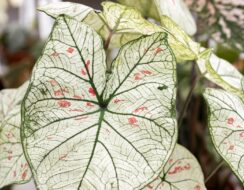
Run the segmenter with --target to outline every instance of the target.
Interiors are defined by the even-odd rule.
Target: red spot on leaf
[[[66,51],[71,54],[74,52],[74,48],[69,47]]]
[[[197,184],[194,188],[194,190],[200,190],[201,188],[199,184]]]
[[[235,118],[231,117],[227,119],[227,123],[231,125],[234,123],[234,119]]]
[[[59,100],[61,101],[58,101],[59,106],[63,108],[66,108],[71,106],[71,103],[69,101],[63,100]]]
[[[239,125],[237,125],[237,128],[241,128],[241,126]]]
[[[96,96],[95,90],[91,87],[90,87],[88,91],[89,91],[89,92],[92,96]]]
[[[240,132],[239,135],[242,139],[244,136],[244,132]]]
[[[133,112],[137,113],[138,112],[148,110],[148,108],[144,106],[143,106],[141,107],[140,107],[134,110]]]
[[[73,112],[84,112],[84,110],[80,108],[75,108],[77,109],[71,109],[68,111]]]
[[[86,102],[86,106],[89,107],[94,107],[94,105],[90,102]]]
[[[168,163],[171,164],[172,164],[173,160],[174,159],[169,159]]]
[[[82,97],[78,95],[74,95],[73,98],[78,99],[82,99]]]
[[[153,73],[151,71],[147,70],[142,70],[141,72],[146,75],[151,75]]]
[[[155,51],[155,55],[156,55],[162,51],[164,50],[161,48],[156,48]]]
[[[13,177],[16,177],[17,174],[15,170],[13,173]]]
[[[118,103],[126,100],[118,99],[117,98],[113,100],[113,103],[117,104]]]
[[[142,78],[140,73],[135,73],[134,76],[134,80],[141,80]]]
[[[12,155],[8,155],[7,159],[8,157],[8,160],[11,160],[13,158]]]
[[[235,145],[234,147],[234,145],[230,145],[228,149],[229,150],[234,150]]]
[[[87,69],[88,70],[89,70],[89,66],[91,62],[89,61],[91,60],[87,60],[85,64]]]
[[[57,85],[59,83],[55,80],[50,80],[49,83],[53,86]]]
[[[87,73],[84,68],[83,70],[82,68],[81,73],[84,77]]]
[[[63,96],[64,94],[62,90],[56,90],[55,92],[54,90],[54,95],[57,96]]]
[[[59,159],[60,160],[64,161],[67,156],[67,154],[64,154],[60,156]]]
[[[22,174],[21,176],[22,180],[25,180],[27,176],[27,170],[25,170]]]
[[[188,162],[186,165],[182,166],[175,166],[171,171],[170,170],[168,174],[171,175],[173,175],[181,172],[186,170],[190,170],[191,168],[191,166]]]
[[[149,189],[153,189],[153,186],[149,184],[150,185],[147,185],[148,190]]]
[[[50,55],[54,57],[60,56],[59,55],[59,53],[55,52]]]
[[[135,124],[138,122],[136,118],[135,117],[132,117],[128,118],[129,125],[130,124],[134,125]]]

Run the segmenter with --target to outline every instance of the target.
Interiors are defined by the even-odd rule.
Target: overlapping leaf
[[[96,30],[102,37],[106,42],[110,37],[110,47],[119,47],[124,44],[143,35],[149,35],[158,32],[163,31],[168,33],[169,39],[169,43],[174,52],[178,62],[189,60],[193,60],[197,57],[198,53],[199,45],[191,40],[191,38],[168,17],[162,17],[163,27],[153,24],[143,18],[139,12],[134,9],[114,3],[110,2],[105,2],[101,5],[103,5],[104,9],[103,13],[98,13],[92,12],[86,16],[82,21],[79,17],[75,19],[83,22],[87,24]],[[82,13],[84,9],[83,5],[79,4],[67,4],[69,8],[64,11],[60,11],[55,3],[50,5],[47,7],[43,7],[39,10],[41,10],[55,18],[59,15],[64,14],[69,16],[74,17],[73,11],[74,7]]]
[[[158,177],[152,182],[143,189],[148,190],[171,190],[173,189],[186,190],[190,189],[195,190],[206,190],[204,183],[204,179],[201,167],[196,159],[187,149],[182,146],[177,144],[171,156],[167,163],[164,167],[159,177]]]
[[[106,70],[105,57],[102,41],[98,35],[89,27],[76,20],[66,16],[60,16],[57,21],[41,58],[35,67],[28,93],[22,107],[23,115],[22,133],[24,140],[23,144],[36,181],[40,189],[138,189],[146,184],[158,175],[172,152],[176,139],[175,102],[175,61],[172,52],[167,43],[166,34],[159,33],[130,42],[123,47],[113,64],[113,69],[107,84],[105,74]]]
[[[225,60],[218,57],[211,52],[211,50],[205,50],[201,53],[200,57],[197,62],[201,73],[205,73],[206,71],[205,77],[228,91],[233,93],[241,97],[242,98],[244,98],[244,92],[243,83],[244,77],[235,67]]]
[[[3,110],[1,117],[0,128],[0,153],[1,151],[0,158],[0,188],[10,184],[17,183],[24,183],[30,180],[31,176],[31,172],[29,168],[23,152],[20,137],[21,114],[21,110],[20,105],[25,93],[27,89],[28,84],[27,83],[18,89],[5,90],[0,93],[1,97],[1,104],[4,105]]]
[[[212,139],[215,147],[217,151],[230,166],[235,174],[238,176],[242,183],[244,183],[244,167],[243,169],[244,160],[244,103],[243,99],[237,96],[225,91],[221,90],[211,89],[207,89],[204,95],[208,103],[209,109],[209,126]]]

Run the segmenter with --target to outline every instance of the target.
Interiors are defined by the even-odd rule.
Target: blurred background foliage
[[[43,14],[36,11],[36,7],[53,2],[62,1],[60,0],[0,0],[0,89],[18,87],[29,79],[33,67],[38,58],[41,54],[42,49],[50,31],[52,26],[53,20]],[[184,0],[193,14],[197,24],[197,33],[192,37],[204,46],[213,48],[216,54],[220,57],[227,60],[231,63],[240,71],[244,74],[244,0]],[[212,171],[221,160],[212,145],[207,128],[207,110],[201,94],[204,86],[216,86],[203,78],[198,84],[195,90],[183,121],[183,125],[180,129],[179,142],[188,148],[198,159],[206,176]],[[198,72],[193,61],[181,64],[178,64],[178,98],[177,109],[181,110],[190,89]],[[230,170],[224,165],[207,184],[208,190],[239,190],[244,189]],[[145,18],[157,19],[158,15],[154,10],[155,8],[150,6],[150,0],[118,0],[141,11]],[[92,7],[97,9],[101,9],[101,0],[74,0],[71,2],[78,2]],[[35,189],[32,182],[27,186],[21,186],[7,187],[4,189]]]

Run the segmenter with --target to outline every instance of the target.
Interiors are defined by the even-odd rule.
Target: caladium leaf
[[[196,33],[197,29],[195,21],[189,10],[187,6],[184,2],[183,0],[154,0],[154,4],[155,3],[158,10],[160,16],[166,16],[170,18],[188,34],[190,35],[194,35]]]
[[[28,165],[24,155],[21,143],[20,136],[21,114],[21,102],[27,89],[28,82],[18,89],[6,90],[0,92],[1,99],[2,105],[10,106],[8,108],[4,107],[4,113],[1,117],[0,128],[0,153],[1,151],[0,158],[0,188],[10,184],[17,183],[25,183],[29,181],[31,177],[31,172]]]
[[[143,35],[150,35],[157,32],[167,32],[169,37],[169,43],[176,57],[178,62],[189,60],[193,60],[197,57],[199,46],[197,43],[193,42],[189,36],[179,27],[171,20],[167,17],[162,17],[162,22],[164,23],[164,27],[159,26],[149,22],[143,18],[139,12],[134,9],[125,6],[110,2],[105,2],[102,4],[104,8],[103,13],[96,13],[92,10],[83,20],[79,17],[74,17],[73,10],[75,6],[75,9],[80,11],[79,15],[83,15],[82,13],[85,9],[83,5],[74,3],[69,3],[63,2],[66,6],[65,12],[59,9],[56,3],[48,5],[48,7],[43,7],[39,9],[55,18],[59,15],[64,14],[75,18],[87,24],[97,31],[102,37],[105,42],[110,37],[110,47],[119,47],[124,44]]]
[[[86,25],[72,18],[65,16],[61,16],[57,20],[43,54],[34,69],[27,95],[22,105],[23,121],[22,130],[23,142],[28,160],[32,169],[34,177],[40,189],[139,189],[159,174],[170,155],[175,145],[177,131],[175,113],[175,101],[176,65],[173,54],[167,43],[166,34],[160,33],[138,39],[127,44],[123,47],[113,64],[113,69],[107,84],[106,73],[105,53],[101,39],[95,31]]]
[[[203,173],[201,169],[201,167],[196,159],[187,149],[182,146],[178,144],[177,144],[174,150],[167,163],[164,167],[161,173],[154,181],[147,185],[144,189],[147,190],[170,190],[174,189],[185,190],[189,189],[196,190],[206,190],[206,188],[204,184],[204,178]]]
[[[242,183],[244,183],[244,173],[243,162],[244,162],[243,158],[244,154],[243,155],[244,139],[244,103],[243,99],[231,93],[221,90],[211,89],[207,89],[204,94],[205,98],[207,101],[209,108],[209,125],[211,137],[215,147],[217,151],[221,156],[230,166],[235,174],[238,176]]]
[[[209,79],[209,80],[213,82],[230,92],[234,93],[242,98],[244,98],[244,90],[242,82],[244,80],[244,76],[231,64],[227,61],[218,57],[214,54],[212,52],[210,49],[203,49],[202,53],[201,53],[197,62],[199,68],[201,72],[201,73],[205,73],[205,77]]]

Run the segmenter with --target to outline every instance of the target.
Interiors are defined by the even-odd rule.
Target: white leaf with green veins
[[[174,189],[181,190],[206,190],[206,188],[204,184],[204,178],[202,170],[197,160],[187,149],[182,146],[178,144],[177,144],[174,150],[167,163],[164,167],[160,175],[152,182],[143,189],[146,190],[170,190]]]
[[[193,60],[197,57],[199,46],[197,43],[193,42],[189,36],[179,27],[171,20],[166,17],[162,17],[163,27],[159,26],[155,24],[151,23],[143,18],[139,12],[132,8],[110,2],[103,2],[104,9],[103,13],[96,13],[92,10],[83,20],[79,17],[74,17],[73,10],[75,6],[77,10],[79,10],[81,15],[83,16],[84,6],[80,4],[72,3],[73,4],[68,3],[69,7],[65,6],[66,7],[65,11],[60,11],[58,7],[55,3],[48,6],[50,8],[43,7],[39,9],[55,18],[59,15],[64,14],[75,18],[87,24],[97,31],[102,37],[105,42],[111,36],[111,42],[109,47],[119,47],[124,44],[143,35],[150,35],[156,32],[168,32],[168,40],[171,47],[172,48],[178,62],[189,60]],[[67,2],[62,2],[65,4]],[[109,32],[114,31],[111,33]]]
[[[183,0],[154,0],[154,2],[158,10],[160,16],[166,16],[170,18],[178,25],[188,34],[190,35],[194,35],[196,33],[197,29],[195,21],[188,8],[186,4],[185,4]]]
[[[238,176],[242,183],[244,183],[244,166],[243,168],[244,160],[244,114],[244,100],[237,96],[223,90],[207,89],[204,94],[204,96],[208,104],[209,108],[209,127],[212,140],[217,151],[222,157],[230,166],[235,174]]]
[[[0,118],[1,119],[0,126],[0,153],[1,151],[0,158],[0,188],[1,188],[7,185],[15,183],[19,184],[21,183],[25,183],[29,181],[31,177],[31,172],[28,165],[24,155],[21,143],[20,136],[21,114],[21,102],[27,89],[28,83],[26,83],[18,89],[4,90],[0,92],[1,98],[1,104],[8,106],[7,110],[4,107],[4,116]]]
[[[231,64],[227,61],[218,57],[214,54],[212,52],[210,49],[201,49],[203,50],[197,62],[199,68],[201,72],[202,73],[206,73],[205,76],[206,78],[215,83],[226,90],[235,94],[241,97],[242,98],[244,98],[244,91],[243,84],[244,76]]]
[[[159,33],[130,42],[123,47],[113,64],[113,69],[107,84],[106,74],[105,52],[102,41],[96,32],[86,25],[66,16],[62,16],[57,19],[55,26],[43,53],[34,69],[28,93],[22,105],[23,121],[22,129],[23,141],[26,154],[39,189],[122,189],[139,189],[158,175],[172,152],[176,141],[177,131],[175,113],[176,85],[176,65],[173,54],[167,43],[166,33]]]

